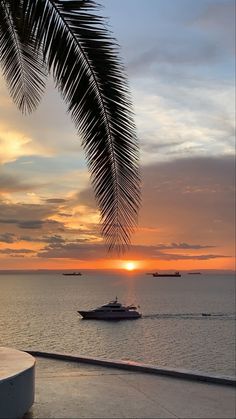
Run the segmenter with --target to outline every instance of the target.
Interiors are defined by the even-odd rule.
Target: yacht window
[[[113,309],[110,311],[115,312],[123,312],[126,310],[122,309]]]

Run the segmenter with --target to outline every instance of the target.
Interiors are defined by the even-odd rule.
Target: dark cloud
[[[64,243],[65,241],[65,239],[60,235],[54,234],[56,235],[46,236],[42,236],[32,237],[27,235],[23,235],[19,236],[18,241],[36,242],[49,243]]]
[[[62,258],[75,259],[86,260],[103,258],[107,255],[106,250],[104,245],[96,244],[86,244],[76,242],[78,243],[61,244],[48,246],[38,253],[38,257],[47,258]]]
[[[62,227],[62,224],[54,220],[43,220],[45,221],[37,220],[31,220],[29,221],[23,221],[19,223],[17,223],[17,226],[22,229],[42,229],[44,225],[45,226],[50,228],[53,227],[57,228],[60,231],[64,231],[64,227]]]
[[[12,218],[7,219],[9,218],[0,218],[0,223],[3,224],[17,224],[18,222],[18,220],[13,218],[11,219]]]
[[[52,236],[43,236],[42,239],[43,242],[52,243],[64,243],[65,241],[65,239],[60,235],[54,235]]]
[[[72,217],[72,214],[61,212],[60,212],[57,214],[63,217]]]
[[[44,225],[45,226],[51,227],[55,227],[60,231],[64,231],[64,229],[63,224],[53,220],[24,220],[20,221],[16,219],[0,219],[0,224],[15,224],[18,228],[23,229],[42,229]]]
[[[36,252],[30,249],[14,249],[6,248],[4,249],[0,249],[0,253],[3,254],[9,254],[7,255],[16,254],[27,254],[34,253]]]
[[[6,232],[7,233],[0,234],[0,242],[9,243],[14,243],[16,241],[16,237],[15,234]]]
[[[27,236],[29,235],[25,236],[27,235],[21,235],[23,236],[19,236],[18,241],[23,241],[32,242],[36,242],[37,240],[35,237]],[[38,240],[41,241],[39,238]]]
[[[12,192],[27,191],[32,190],[33,185],[26,184],[26,183],[12,176],[6,174],[0,173],[0,191],[1,193],[8,192],[6,193]]]
[[[40,220],[31,220],[29,221],[24,221],[17,223],[17,226],[22,229],[41,229],[43,225],[44,222]]]
[[[47,258],[58,258],[75,259],[86,260],[104,258],[106,255],[105,246],[100,244],[72,243],[65,244],[57,243],[46,247],[38,253],[38,257]],[[161,250],[159,246],[132,245],[132,250],[128,252],[127,257],[136,259],[139,258],[144,258],[166,260],[190,260],[192,259],[197,260],[208,260],[218,258],[225,258],[230,256],[215,254],[184,254],[166,253]],[[197,249],[201,249],[205,246],[198,246]],[[190,245],[188,249],[193,249]],[[177,247],[180,249],[183,247]]]
[[[91,187],[89,187],[79,192],[76,196],[76,198],[77,202],[90,208],[96,209],[97,207],[95,200],[93,191]]]
[[[216,253],[218,254],[199,253],[199,249],[200,250],[211,247],[207,245],[192,245],[186,243],[178,245],[179,244],[167,245],[162,244],[154,245],[135,245],[131,247],[126,256],[127,258],[138,259],[146,258],[149,259],[166,260],[170,261],[179,260],[208,260],[218,258],[228,258],[233,256]],[[169,249],[184,250],[189,250],[189,253],[171,253],[164,251]]]
[[[10,203],[0,202],[0,224],[4,225],[8,225],[15,226],[15,228],[20,229],[41,230],[42,234],[47,232],[53,235],[60,232],[64,232],[64,227],[63,223],[53,220],[47,218],[53,215],[57,212],[57,207],[50,204],[49,205],[29,204],[16,204]],[[17,231],[8,231],[14,235]]]
[[[50,205],[30,204],[12,203],[4,202],[0,202],[0,210],[1,218],[0,216],[1,223],[16,223],[28,221],[33,220],[41,220],[45,219],[49,217],[55,213],[56,208]]]
[[[143,52],[137,57],[131,61],[128,65],[131,74],[138,73],[143,73],[143,70],[151,66],[155,68],[162,64],[181,65],[189,65],[194,66],[202,64],[208,64],[214,62],[219,59],[219,57],[224,52],[219,50],[216,44],[206,39],[203,40],[191,38],[192,39],[184,38],[180,39],[176,38],[175,40],[163,39],[158,41],[155,45]]]
[[[57,208],[51,204],[47,205],[17,204],[1,202],[0,207],[1,214],[0,223],[1,232],[0,235],[0,242],[5,243],[11,243],[23,241],[31,243],[45,243],[53,245],[70,242],[86,243],[91,241],[91,239],[95,240],[98,236],[98,226],[91,223],[88,225],[81,225],[81,228],[76,228],[66,227],[63,223],[47,218],[49,216],[56,214]],[[21,230],[28,230],[30,234],[22,234]],[[40,218],[34,218],[34,216],[39,216]],[[4,231],[6,225],[8,230]]]
[[[161,249],[196,249],[194,250],[200,249],[211,248],[216,246],[206,245],[193,244],[183,243],[172,243],[170,244],[160,244],[156,245],[156,248]]]
[[[227,258],[232,257],[232,256],[216,254],[204,254],[198,255],[188,254],[190,255],[182,254],[173,254],[161,253],[157,256],[162,260],[166,260],[170,261],[177,260],[207,260],[223,258]]]

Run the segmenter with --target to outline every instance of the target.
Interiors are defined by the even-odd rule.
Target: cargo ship
[[[173,273],[161,273],[157,272],[149,273],[154,277],[181,277],[181,276],[180,272],[177,271]]]

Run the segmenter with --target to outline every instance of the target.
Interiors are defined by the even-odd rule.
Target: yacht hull
[[[82,319],[87,319],[106,320],[120,320],[137,319],[141,317],[141,314],[137,312],[116,313],[112,312],[100,313],[93,311],[78,311],[78,313],[84,318]]]

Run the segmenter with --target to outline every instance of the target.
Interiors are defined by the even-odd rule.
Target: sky
[[[133,261],[136,268],[147,270],[235,269],[234,255],[235,251],[234,223],[235,125],[235,40],[235,2],[228,0],[125,0],[99,0],[103,7],[101,13],[108,18],[109,27],[120,44],[120,54],[125,65],[131,92],[140,147],[140,157],[142,184],[142,203],[137,230],[133,236],[131,249],[121,258],[108,254],[100,234],[99,223],[100,218],[95,202],[80,138],[66,112],[66,108],[52,81],[48,82],[46,93],[37,111],[29,116],[22,116],[10,99],[4,80],[0,77],[0,269],[80,269],[125,268],[127,261]]]

